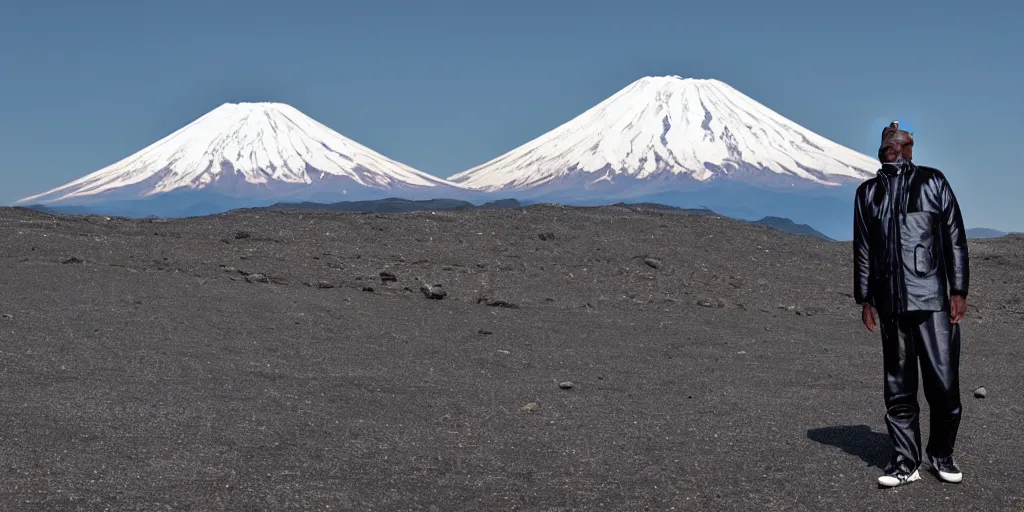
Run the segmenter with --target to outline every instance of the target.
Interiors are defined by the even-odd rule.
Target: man
[[[886,422],[894,450],[891,462],[877,482],[884,487],[894,487],[918,480],[923,456],[927,455],[931,467],[943,481],[959,483],[963,476],[952,455],[961,417],[959,382],[960,332],[959,323],[966,313],[969,273],[967,239],[958,203],[946,178],[938,169],[912,164],[913,136],[894,122],[884,129],[878,156],[882,165],[876,176],[863,183],[856,191],[854,214],[854,285],[856,302],[863,305],[862,320],[869,331],[881,330],[885,379]],[[919,375],[931,410],[931,426],[925,454],[921,452],[917,391]]]

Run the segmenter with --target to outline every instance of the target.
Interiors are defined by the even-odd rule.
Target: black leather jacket
[[[856,191],[854,214],[854,295],[858,304],[870,303],[882,314],[896,314],[909,311],[943,311],[949,309],[949,294],[967,297],[969,281],[969,259],[966,233],[958,203],[946,178],[939,170],[904,162],[899,166],[884,164],[876,177],[863,182]]]

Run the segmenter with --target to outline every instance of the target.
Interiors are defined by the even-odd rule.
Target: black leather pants
[[[922,461],[919,421],[918,388],[919,375],[918,364],[920,360],[920,375],[925,396],[930,408],[930,430],[926,454],[942,457],[952,454],[961,419],[961,404],[959,388],[960,326],[951,323],[949,313],[943,311],[906,313],[890,318],[880,318],[883,347],[883,358],[886,378],[885,385],[886,422],[894,448],[894,463],[915,469]]]

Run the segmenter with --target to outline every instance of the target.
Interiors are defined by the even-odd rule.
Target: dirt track
[[[851,296],[850,246],[715,217],[679,215],[614,207],[579,209],[538,206],[520,210],[375,215],[247,211],[171,222],[43,215],[23,210],[0,210],[0,510],[664,510],[1024,510],[1023,396],[1024,238],[972,241],[972,294],[964,331],[962,389],[965,411],[957,453],[966,483],[948,486],[930,475],[903,490],[877,490],[875,482],[888,451],[884,433],[880,340],[864,331]],[[432,301],[419,290],[423,284],[441,284],[446,298]],[[984,401],[971,395],[979,385],[989,390]]]

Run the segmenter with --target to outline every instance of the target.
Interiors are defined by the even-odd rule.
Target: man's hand
[[[960,322],[966,314],[967,310],[966,300],[963,296],[955,295],[950,296],[950,309],[951,321],[955,324]]]
[[[874,332],[876,325],[876,312],[874,307],[869,304],[865,303],[863,306],[862,316],[862,320],[869,332]]]

